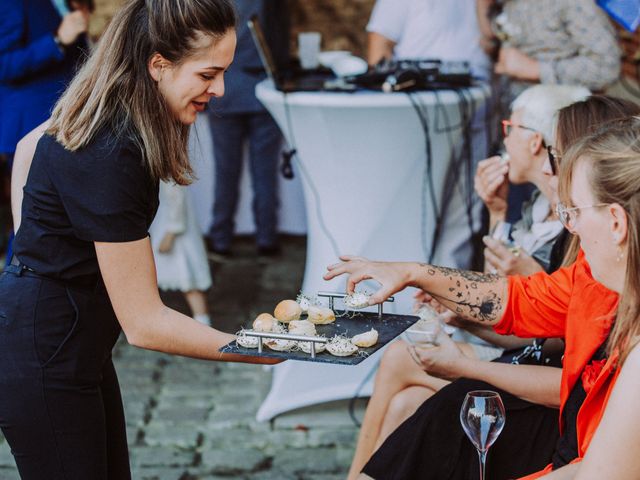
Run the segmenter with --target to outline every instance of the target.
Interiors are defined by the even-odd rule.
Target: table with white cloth
[[[326,282],[322,278],[328,264],[335,263],[339,254],[352,254],[380,260],[409,261],[432,261],[436,264],[457,267],[468,267],[471,255],[470,237],[472,228],[477,228],[478,201],[472,202],[472,180],[476,162],[486,156],[487,133],[485,128],[488,88],[479,86],[458,91],[446,90],[390,94],[367,91],[352,93],[313,92],[281,93],[267,80],[256,87],[256,95],[276,120],[290,146],[296,150],[293,160],[294,173],[302,179],[307,219],[307,254],[302,291],[311,295],[320,291],[345,291],[345,276]],[[275,367],[271,390],[257,414],[258,420],[265,420],[285,411],[316,403],[352,397],[360,386],[359,394],[366,396],[371,394],[371,374],[382,354],[378,353],[354,367],[288,362]],[[394,303],[385,304],[385,311],[406,315],[412,311],[412,288],[396,294]],[[376,283],[364,283],[360,288],[370,291],[376,290]],[[435,231],[438,241],[432,251]],[[465,155],[465,144],[470,148]]]

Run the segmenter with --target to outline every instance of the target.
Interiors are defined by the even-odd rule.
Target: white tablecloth
[[[460,97],[453,91],[412,93],[413,100],[424,109],[429,126],[432,155],[431,171],[427,170],[425,135],[418,115],[408,96],[402,93],[390,94],[363,92],[352,94],[323,92],[282,94],[267,81],[258,85],[255,93],[279,124],[285,136],[298,152],[294,166],[303,183],[308,227],[308,246],[303,287],[304,292],[345,291],[345,277],[326,282],[322,278],[327,265],[336,261],[339,254],[354,254],[382,260],[426,261],[431,253],[431,244],[436,223],[430,194],[431,176],[438,212],[446,205],[447,213],[434,256],[434,263],[465,268],[470,261],[469,230],[465,193],[470,187],[467,174],[475,168],[466,166],[457,174],[458,185],[451,193],[443,193],[445,178],[451,166],[452,150],[459,153],[462,143]],[[335,366],[298,362],[286,362],[275,367],[271,391],[258,412],[258,420],[269,419],[281,412],[306,405],[352,396],[379,359],[379,352],[356,367]],[[467,90],[464,97],[468,104],[475,104],[473,151],[474,161],[485,157],[484,105],[488,89],[478,87]],[[411,313],[413,291],[407,290],[396,295],[396,302],[384,307],[388,312]],[[362,389],[362,396],[371,394],[370,380]],[[373,292],[375,283],[363,287]]]

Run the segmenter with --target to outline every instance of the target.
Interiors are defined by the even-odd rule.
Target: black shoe
[[[257,251],[259,256],[268,257],[272,257],[277,256],[281,253],[281,249],[280,245],[276,244],[272,245],[266,246],[259,246],[257,247]]]
[[[224,249],[216,248],[211,239],[205,237],[205,241],[207,253],[209,258],[214,261],[222,262],[231,259],[232,253],[230,249]]]

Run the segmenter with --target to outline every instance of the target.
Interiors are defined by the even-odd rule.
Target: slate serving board
[[[317,353],[315,358],[311,358],[311,355],[302,351],[282,352],[271,350],[265,345],[263,349],[263,353],[259,354],[257,348],[253,349],[245,348],[238,345],[233,341],[221,348],[219,352],[253,356],[260,356],[290,360],[296,360],[345,365],[357,365],[373,353],[397,337],[408,328],[420,319],[416,316],[388,314],[384,313],[380,319],[377,312],[359,312],[352,316],[345,316],[343,311],[336,310],[336,322],[326,325],[316,325],[317,334],[328,338],[343,334],[349,337],[362,333],[374,328],[378,331],[378,341],[374,346],[367,348],[360,348],[356,354],[346,357],[339,357],[329,354],[326,350],[321,353]]]

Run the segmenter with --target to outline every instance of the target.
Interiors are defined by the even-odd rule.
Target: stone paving
[[[336,480],[345,478],[354,448],[357,430],[349,415],[346,401],[306,408],[280,416],[268,423],[257,423],[255,414],[270,385],[270,371],[262,366],[216,363],[171,356],[134,348],[121,341],[115,349],[114,357],[123,393],[133,476],[134,480],[211,480],[226,479],[259,480]],[[249,239],[240,239],[234,247],[234,256],[230,261],[212,264],[215,285],[209,296],[212,315],[217,326],[225,331],[235,331],[263,311],[269,311],[281,299],[294,297],[300,287],[304,267],[305,239],[300,237],[283,238],[283,253],[278,258],[257,258]],[[0,480],[19,479],[7,445],[0,433]],[[179,294],[162,295],[169,306],[185,311],[186,305]],[[363,401],[358,401],[357,417],[362,418]]]

